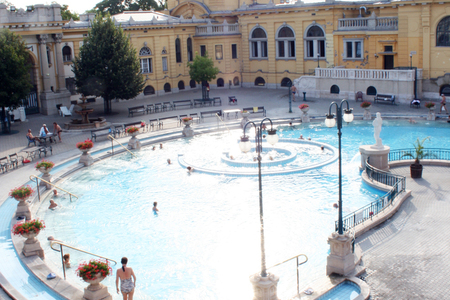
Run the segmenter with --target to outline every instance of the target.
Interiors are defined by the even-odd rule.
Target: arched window
[[[176,62],[179,63],[183,62],[182,61],[181,50],[181,43],[179,38],[178,37],[175,41],[176,58]]]
[[[277,58],[295,58],[295,38],[294,31],[289,27],[285,25],[285,26],[280,27],[278,31],[276,40],[277,50]]]
[[[144,90],[144,95],[151,95],[155,94],[155,90],[153,86],[146,86]]]
[[[261,77],[257,77],[255,80],[255,85],[258,86],[264,86],[265,84],[265,80]]]
[[[281,82],[281,87],[287,87],[292,85],[292,81],[288,78],[283,78]]]
[[[196,88],[196,84],[195,80],[190,80],[190,84],[189,82],[190,86],[190,88]]]
[[[178,84],[178,89],[180,90],[184,90],[185,88],[184,81],[179,81]]]
[[[164,90],[167,94],[167,92],[171,92],[171,85],[168,83],[167,82],[164,86]]]
[[[304,39],[305,58],[316,58],[325,57],[325,35],[323,29],[317,25],[313,25],[307,28],[305,32]]]
[[[143,57],[152,55],[150,48],[148,48],[147,46],[143,47],[142,47],[139,52],[140,60],[141,73],[145,74],[154,72],[153,71],[152,68],[152,58],[150,57]]]
[[[340,92],[340,90],[338,86],[336,85],[332,85],[330,89],[330,93],[333,94],[339,94]]]
[[[256,27],[251,31],[250,36],[250,58],[266,58],[268,57],[267,48],[267,35],[265,31],[262,27]]]
[[[447,84],[442,86],[441,86],[439,95],[440,94],[444,94],[446,96],[450,96],[450,85]]]
[[[218,78],[217,81],[217,87],[224,87],[224,80],[222,78]]]
[[[64,62],[68,62],[72,60],[72,51],[70,47],[68,46],[64,46],[62,50],[63,54],[63,60]]]
[[[234,86],[238,86],[240,84],[239,77],[236,76],[235,78],[234,76],[233,83]]]
[[[375,87],[371,86],[369,86],[366,91],[366,95],[375,95],[373,96],[377,95],[377,91]]]
[[[189,37],[187,40],[187,53],[188,61],[193,61],[192,39]]]
[[[449,47],[450,45],[450,16],[446,16],[448,17],[443,18],[439,23],[436,30],[436,46],[444,46]]]

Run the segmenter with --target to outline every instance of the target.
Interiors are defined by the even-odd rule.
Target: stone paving
[[[409,173],[409,166],[394,168],[391,172],[405,176],[407,180],[406,187],[412,191],[412,196],[404,202],[398,212],[390,219],[378,227],[361,236],[357,240],[363,251],[363,259],[367,274],[365,279],[371,288],[371,299],[450,299],[450,285],[446,279],[449,275],[450,259],[450,231],[448,230],[450,223],[448,218],[450,211],[450,168],[424,165],[423,179],[411,179]]]
[[[448,247],[446,214],[449,206],[449,186],[444,184],[450,180],[450,169],[426,165],[424,172],[424,179],[413,181],[408,178],[407,187],[413,191],[413,196],[404,204],[396,215],[378,228],[370,231],[358,239],[364,253],[363,259],[368,270],[367,281],[372,288],[372,299],[445,299],[449,291],[449,286],[442,277],[447,276],[448,255],[446,251]],[[297,106],[304,101],[292,102],[292,113],[288,113],[289,107],[287,89],[276,90],[253,88],[211,90],[211,97],[220,96],[222,100],[222,107],[208,107],[174,111],[170,111],[147,115],[139,115],[129,118],[127,108],[143,104],[177,100],[201,98],[201,90],[188,91],[140,100],[112,102],[113,114],[106,117],[108,122],[121,123],[152,119],[161,117],[219,109],[229,109],[258,106],[266,106],[267,117],[291,119],[295,123],[300,122],[301,112]],[[25,150],[27,143],[25,135],[28,128],[32,129],[33,134],[37,135],[43,123],[47,124],[51,132],[54,120],[62,126],[70,117],[35,115],[29,115],[26,122],[17,122],[11,125],[15,133],[10,135],[0,135],[0,157]],[[63,143],[53,144],[53,154],[50,159],[57,163],[80,154],[74,145],[90,136],[90,130],[86,131],[64,131],[62,135]],[[0,175],[0,206],[6,198],[10,188],[27,182],[30,174],[39,175],[31,163],[16,170]],[[393,105],[381,104],[373,104],[372,115],[379,111],[384,116],[400,116],[417,119],[426,117],[428,110],[423,105],[421,109],[410,108],[408,104]],[[310,99],[310,116],[323,117],[328,111],[331,100],[317,99]],[[354,100],[349,100],[350,104],[357,118],[361,119],[364,111]],[[102,116],[103,102],[92,104],[94,110],[93,117]],[[238,106],[228,106],[228,97],[232,95],[237,96]],[[392,170],[405,175],[409,172],[407,167]],[[101,146],[111,143],[103,137],[96,144]],[[212,118],[206,120],[213,126],[218,123]],[[443,115],[436,122],[445,122],[447,117]]]

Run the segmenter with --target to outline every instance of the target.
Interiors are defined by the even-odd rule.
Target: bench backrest
[[[140,105],[142,106],[137,106],[128,108],[129,110],[140,109],[144,109],[144,105]]]
[[[170,116],[172,117],[167,117],[159,118],[159,121],[165,120],[169,120],[174,119],[178,120],[178,116]]]
[[[192,101],[190,100],[177,100],[173,101],[173,103],[192,103]]]

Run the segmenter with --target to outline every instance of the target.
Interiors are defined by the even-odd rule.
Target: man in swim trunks
[[[123,300],[132,300],[133,298],[134,290],[136,281],[136,277],[132,269],[132,268],[126,266],[128,261],[129,260],[125,257],[121,258],[122,268],[117,270],[116,275],[116,283],[117,293],[119,293],[119,289],[118,285],[119,281],[119,277],[121,282],[120,289],[121,291],[123,296]],[[133,281],[131,277],[133,277]]]

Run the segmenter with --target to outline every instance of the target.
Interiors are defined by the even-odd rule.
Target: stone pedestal
[[[361,164],[360,168],[363,169],[365,168],[365,162],[369,157],[369,163],[374,167],[381,170],[385,171],[389,171],[388,159],[388,155],[390,151],[390,146],[383,146],[379,147],[371,145],[363,145],[359,147],[361,155]]]
[[[253,286],[254,293],[253,300],[280,300],[277,296],[277,286],[279,279],[279,277],[271,273],[267,273],[267,277],[261,277],[259,273],[250,276],[250,280]]]
[[[39,241],[36,239],[37,233],[31,233],[27,234],[22,234],[23,238],[24,237],[28,239],[24,242],[23,252],[24,256],[28,257],[36,255],[43,259],[45,258],[44,252],[41,246]]]
[[[46,169],[44,168],[40,168],[39,171],[43,174],[41,178],[46,181],[49,182],[51,182],[51,178],[50,171],[53,169],[51,168]],[[45,183],[47,182],[41,181],[40,182],[39,186],[45,186],[47,190],[52,188],[50,184]]]
[[[435,114],[434,110],[432,110],[430,109],[427,116],[427,120],[432,121],[434,121],[436,117]]]
[[[352,244],[353,236],[347,233],[340,235],[337,233],[332,233],[328,239],[328,243],[331,249],[330,254],[327,258],[327,263],[326,272],[327,276],[333,273],[341,275],[346,276],[352,273],[355,269],[356,264],[359,260],[357,256],[352,252]]]
[[[90,300],[112,300],[112,297],[108,291],[107,287],[100,283],[96,284],[91,284],[87,287],[84,290],[84,292],[83,299]]]
[[[82,163],[86,166],[92,165],[94,163],[94,159],[92,157],[88,152],[89,152],[89,149],[79,149],[83,152],[80,158],[79,163]]]
[[[21,216],[25,216],[27,221],[32,219],[31,211],[29,206],[25,199],[24,201],[19,201],[19,203],[17,207],[15,216],[17,217]]]
[[[372,119],[370,110],[365,109],[363,117],[363,120],[370,120]]]
[[[133,135],[129,141],[128,144],[128,148],[131,149],[138,149],[138,151],[141,147],[141,144],[139,140],[136,137],[136,135]]]
[[[248,116],[251,114],[247,112],[248,113],[242,113],[243,119],[241,121],[241,127],[244,128],[244,127],[249,121]]]
[[[302,111],[303,113],[301,117],[302,123],[308,123],[310,122],[310,118],[308,113],[309,109],[309,106],[308,108],[302,109]]]
[[[187,126],[183,129],[182,134],[183,136],[188,137],[192,137],[194,136],[194,132],[192,128]]]

